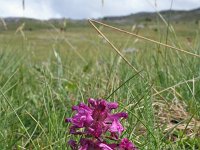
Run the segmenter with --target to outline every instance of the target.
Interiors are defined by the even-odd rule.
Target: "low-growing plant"
[[[65,120],[73,125],[70,128],[70,134],[72,134],[76,136],[81,135],[81,136],[78,141],[73,140],[69,140],[68,143],[70,145],[71,149],[75,150],[79,149],[80,150],[113,150],[135,150],[137,149],[132,142],[131,142],[126,138],[119,139],[121,135],[124,130],[124,128],[120,122],[120,119],[125,119],[129,116],[126,112],[114,113],[110,112],[114,109],[118,108],[118,103],[114,102],[108,102],[105,100],[101,99],[97,100],[90,98],[88,101],[88,105],[81,103],[77,106],[73,106],[72,109],[73,110],[77,112],[72,118],[68,118]]]

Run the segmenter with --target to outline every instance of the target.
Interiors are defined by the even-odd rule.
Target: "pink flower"
[[[77,106],[73,106],[72,109],[73,110],[77,112],[72,118],[68,118],[67,117],[66,122],[71,122],[72,124],[70,131],[71,134],[86,134],[90,136],[93,136],[97,138],[100,138],[102,134],[108,131],[112,133],[117,133],[114,135],[120,135],[124,129],[119,120],[122,118],[127,118],[127,114],[123,113],[111,114],[112,109],[116,109],[118,106],[118,104],[114,102],[108,102],[102,99],[99,100],[89,99],[89,105],[86,105],[82,103]],[[76,130],[83,128],[85,130],[82,132]]]
[[[121,123],[120,120],[128,117],[127,113],[122,112],[113,114],[111,110],[118,108],[118,104],[115,102],[108,102],[105,100],[101,99],[97,100],[91,98],[88,100],[89,104],[87,105],[81,102],[79,105],[75,106],[72,107],[72,110],[77,112],[76,113],[72,118],[68,118],[65,120],[73,125],[70,128],[70,133],[75,135],[80,134],[78,135],[83,135],[78,144],[76,141],[70,140],[68,143],[73,150],[136,150],[136,149],[132,143],[126,139],[122,139],[121,143],[120,144],[116,143],[109,144],[105,141],[105,137],[109,139],[111,139],[117,141],[124,130],[124,128]],[[109,133],[111,134],[106,134]]]

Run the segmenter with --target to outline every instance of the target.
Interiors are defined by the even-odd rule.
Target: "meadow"
[[[87,98],[101,98],[118,102],[120,106],[118,111],[124,111],[129,114],[128,119],[123,121],[126,131],[122,136],[127,137],[140,149],[157,150],[163,149],[176,150],[200,149],[200,67],[200,58],[196,56],[191,55],[120,32],[114,30],[98,24],[95,24],[98,28],[120,52],[123,56],[123,59],[104,38],[98,34],[91,24],[87,23],[85,25],[69,26],[67,22],[64,30],[50,24],[48,28],[43,28],[37,27],[30,30],[30,28],[10,27],[7,30],[1,25],[0,36],[0,115],[1,120],[0,125],[0,150],[19,149],[69,149],[67,142],[71,137],[69,134],[69,124],[65,123],[65,118],[72,116],[71,107],[81,102],[87,102]],[[113,25],[130,32],[188,51],[200,56],[200,24],[191,22],[164,24],[160,21],[142,26],[138,24],[128,25]]]

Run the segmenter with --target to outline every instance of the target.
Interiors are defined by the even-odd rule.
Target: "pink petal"
[[[114,120],[112,123],[112,124],[109,129],[110,132],[118,132],[120,135],[124,129],[123,127],[119,121],[120,120]]]
[[[103,149],[101,150],[114,150],[107,145],[103,143],[102,143],[98,145],[100,146],[99,147]]]

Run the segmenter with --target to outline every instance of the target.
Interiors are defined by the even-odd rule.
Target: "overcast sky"
[[[97,18],[105,16],[117,16],[144,11],[148,11],[163,10],[170,9],[171,3],[173,1],[172,9],[185,10],[193,9],[199,7],[200,7],[200,0],[104,0],[103,4],[101,0],[25,0],[25,10],[23,10],[22,4],[22,0],[0,0],[0,17],[26,17],[42,19],[57,18],[64,18],[62,17],[69,18],[77,19],[90,18]]]

